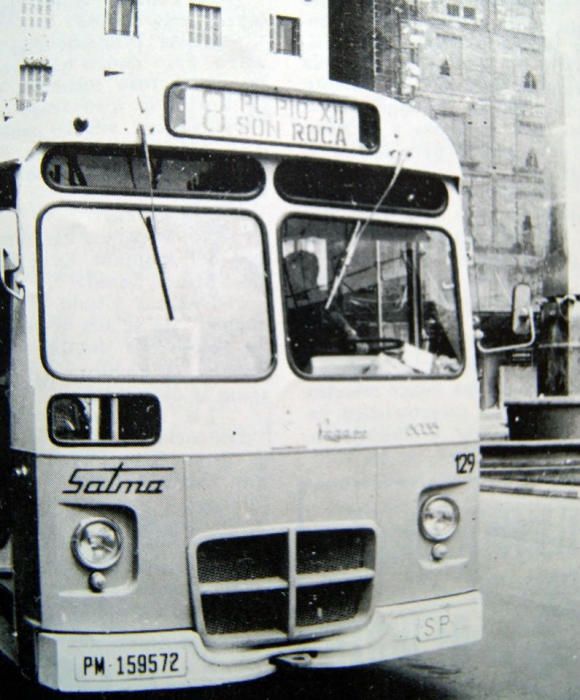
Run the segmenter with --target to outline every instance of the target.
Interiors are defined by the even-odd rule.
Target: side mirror
[[[536,339],[536,333],[532,305],[531,289],[526,283],[521,283],[514,287],[512,299],[512,331],[515,335],[522,336],[526,335],[529,338],[518,344],[493,347],[484,347],[481,341],[482,337],[481,331],[476,330],[476,345],[478,350],[484,354],[489,354],[526,349],[534,346]]]
[[[520,283],[514,287],[512,298],[512,330],[515,335],[523,336],[530,335],[532,319],[532,305],[531,288],[526,283]]]
[[[17,299],[22,300],[24,296],[24,289],[20,284],[16,290],[12,288],[7,284],[6,273],[16,270],[20,265],[19,239],[18,236],[18,222],[16,212],[12,210],[2,210],[0,213],[0,283],[4,288],[6,292]]]

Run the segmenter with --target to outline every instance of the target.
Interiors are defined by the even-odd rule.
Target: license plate
[[[115,647],[83,649],[75,651],[75,674],[78,681],[126,681],[157,678],[179,677],[186,675],[186,648],[172,645],[167,647]]]
[[[420,642],[426,642],[451,637],[453,636],[453,624],[451,612],[447,610],[439,610],[421,615],[417,622],[417,640]]]

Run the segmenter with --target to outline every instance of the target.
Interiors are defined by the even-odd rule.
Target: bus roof
[[[367,90],[332,81],[328,81],[307,85],[288,84],[284,87],[268,84],[215,81],[197,81],[179,76],[172,80],[148,75],[146,79],[136,81],[127,75],[104,77],[99,83],[90,85],[91,90],[52,87],[47,100],[21,112],[0,126],[0,162],[22,163],[41,143],[102,144],[137,144],[141,142],[143,130],[150,145],[172,147],[202,147],[217,150],[235,150],[239,152],[281,154],[312,158],[330,158],[354,162],[365,161],[372,165],[394,167],[403,160],[405,169],[435,173],[456,178],[460,177],[460,165],[454,149],[445,133],[423,113],[397,101]],[[189,139],[169,132],[166,126],[167,91],[170,85],[180,83],[282,96],[286,95],[338,102],[372,105],[378,110],[380,117],[380,142],[377,148],[361,154],[346,150],[323,149],[277,143],[259,143],[251,140],[239,141],[233,145],[231,140]]]

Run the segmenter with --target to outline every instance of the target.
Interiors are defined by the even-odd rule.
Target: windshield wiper
[[[149,182],[151,215],[145,217],[141,211],[140,213],[148,232],[155,261],[158,272],[163,295],[169,320],[173,322],[174,316],[171,301],[157,242],[157,229],[155,217],[154,196],[154,179],[149,150],[146,138],[146,134],[144,126],[140,123],[139,127],[145,158]]]
[[[155,260],[159,275],[161,285],[169,320],[174,321],[174,316],[171,301],[159,252],[157,243],[154,219],[150,215],[142,218],[149,233],[150,240]]]
[[[330,293],[325,305],[325,310],[328,310],[332,304],[341,285],[359,242],[362,236],[375,215],[384,202],[394,186],[403,168],[404,161],[411,153],[403,153],[399,151],[397,154],[397,163],[392,177],[380,198],[364,222],[357,221],[352,234],[348,242],[342,262],[333,280]]]

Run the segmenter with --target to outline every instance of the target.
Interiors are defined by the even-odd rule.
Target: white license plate
[[[426,642],[448,638],[453,636],[453,624],[452,615],[449,610],[439,610],[421,615],[417,621],[416,633],[418,642]]]
[[[179,677],[186,675],[186,649],[182,646],[171,645],[166,647],[156,646],[130,647],[83,648],[75,651],[75,676],[78,681],[126,681],[157,678]]]

